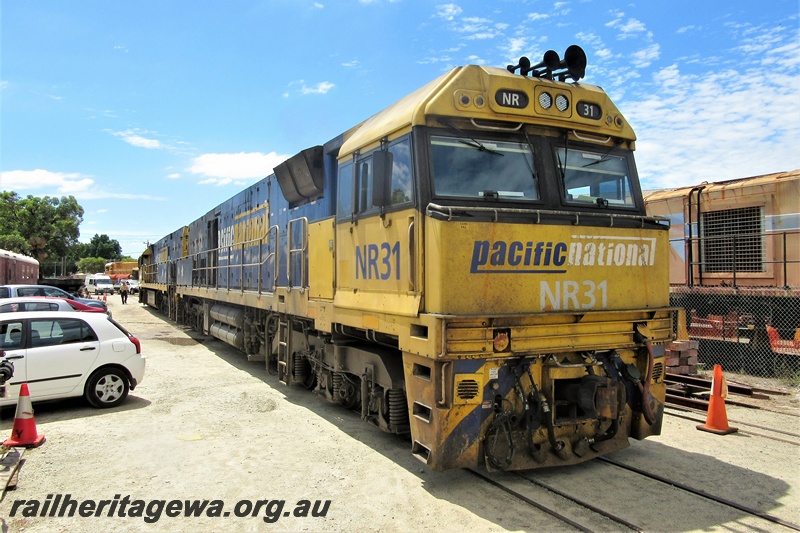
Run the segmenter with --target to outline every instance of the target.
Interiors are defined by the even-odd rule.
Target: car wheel
[[[129,390],[128,378],[123,371],[115,368],[101,368],[91,375],[87,383],[84,396],[91,405],[98,408],[110,408],[118,405],[127,397]]]

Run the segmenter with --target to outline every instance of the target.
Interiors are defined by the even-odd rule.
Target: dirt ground
[[[549,531],[565,527],[539,511],[526,506],[463,471],[433,473],[410,455],[410,443],[363,423],[357,414],[330,404],[301,388],[286,388],[264,370],[264,364],[248,362],[236,350],[220,342],[188,334],[131,298],[124,307],[115,295],[109,300],[115,319],[140,338],[148,360],[144,381],[121,407],[109,410],[91,409],[80,399],[35,404],[37,429],[48,438],[43,446],[26,452],[17,490],[8,492],[0,505],[0,530],[35,532],[70,531],[257,531]],[[718,468],[720,460],[735,465],[736,480],[719,480],[722,485],[748,486],[748,472],[762,480],[766,475],[780,490],[771,497],[787,519],[800,523],[800,471],[796,445],[763,443],[757,453],[740,447],[744,440],[730,440],[718,450],[720,437],[696,431],[691,421],[669,419],[662,436],[633,444],[629,456],[634,464],[639,457],[652,468],[654,453],[678,469],[681,463],[713,449],[714,459],[709,468]],[[41,508],[59,494],[80,502],[109,500],[100,516],[50,517]],[[169,516],[168,501],[211,500],[219,516]],[[707,522],[664,521],[672,512],[653,517],[654,530],[710,529]],[[785,431],[800,432],[800,397],[793,388],[782,401],[793,415]],[[15,500],[40,501],[38,516],[22,516],[22,505],[10,516]],[[136,516],[119,516],[124,501],[131,512],[137,499],[154,506]],[[14,410],[0,411],[2,436],[10,432]],[[728,412],[732,419],[745,415],[768,425],[768,413]],[[565,478],[558,469],[547,476]]]

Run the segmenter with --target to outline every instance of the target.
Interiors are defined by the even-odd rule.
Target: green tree
[[[103,273],[105,265],[108,261],[102,257],[85,257],[77,261],[77,266],[80,271],[88,274],[99,273]]]
[[[78,244],[79,226],[83,219],[84,210],[72,195],[59,198],[46,196],[42,198],[29,195],[23,199],[14,191],[1,191],[0,196],[0,246],[6,249],[32,256],[41,262],[48,259],[52,261],[66,256],[71,247]]]
[[[122,256],[121,246],[117,240],[111,239],[105,234],[101,235],[95,234],[85,248],[83,257],[99,257],[106,258],[107,262],[111,262],[120,261]]]

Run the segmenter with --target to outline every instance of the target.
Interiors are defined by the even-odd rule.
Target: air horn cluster
[[[507,70],[513,74],[519,69],[519,75],[561,81],[565,81],[570,78],[577,81],[585,76],[585,70],[587,62],[586,54],[580,46],[572,45],[566,49],[563,60],[561,60],[558,53],[552,50],[545,52],[543,60],[535,65],[531,65],[530,61],[526,56],[521,57],[517,65],[508,65]]]

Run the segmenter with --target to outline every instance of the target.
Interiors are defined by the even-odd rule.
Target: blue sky
[[[38,196],[74,195],[85,210],[80,241],[87,242],[97,232],[119,241],[125,254],[138,257],[147,241],[151,242],[197,218],[244,187],[271,173],[275,164],[305,148],[321,144],[457,65],[505,66],[525,55],[537,62],[548,48],[561,54],[571,43],[583,46],[589,58],[585,82],[604,87],[637,132],[637,163],[644,188],[651,189],[738,178],[800,168],[800,44],[797,0],[651,1],[636,3],[603,1],[475,0],[452,2],[417,0],[108,1],[4,0],[0,13],[0,189]]]

